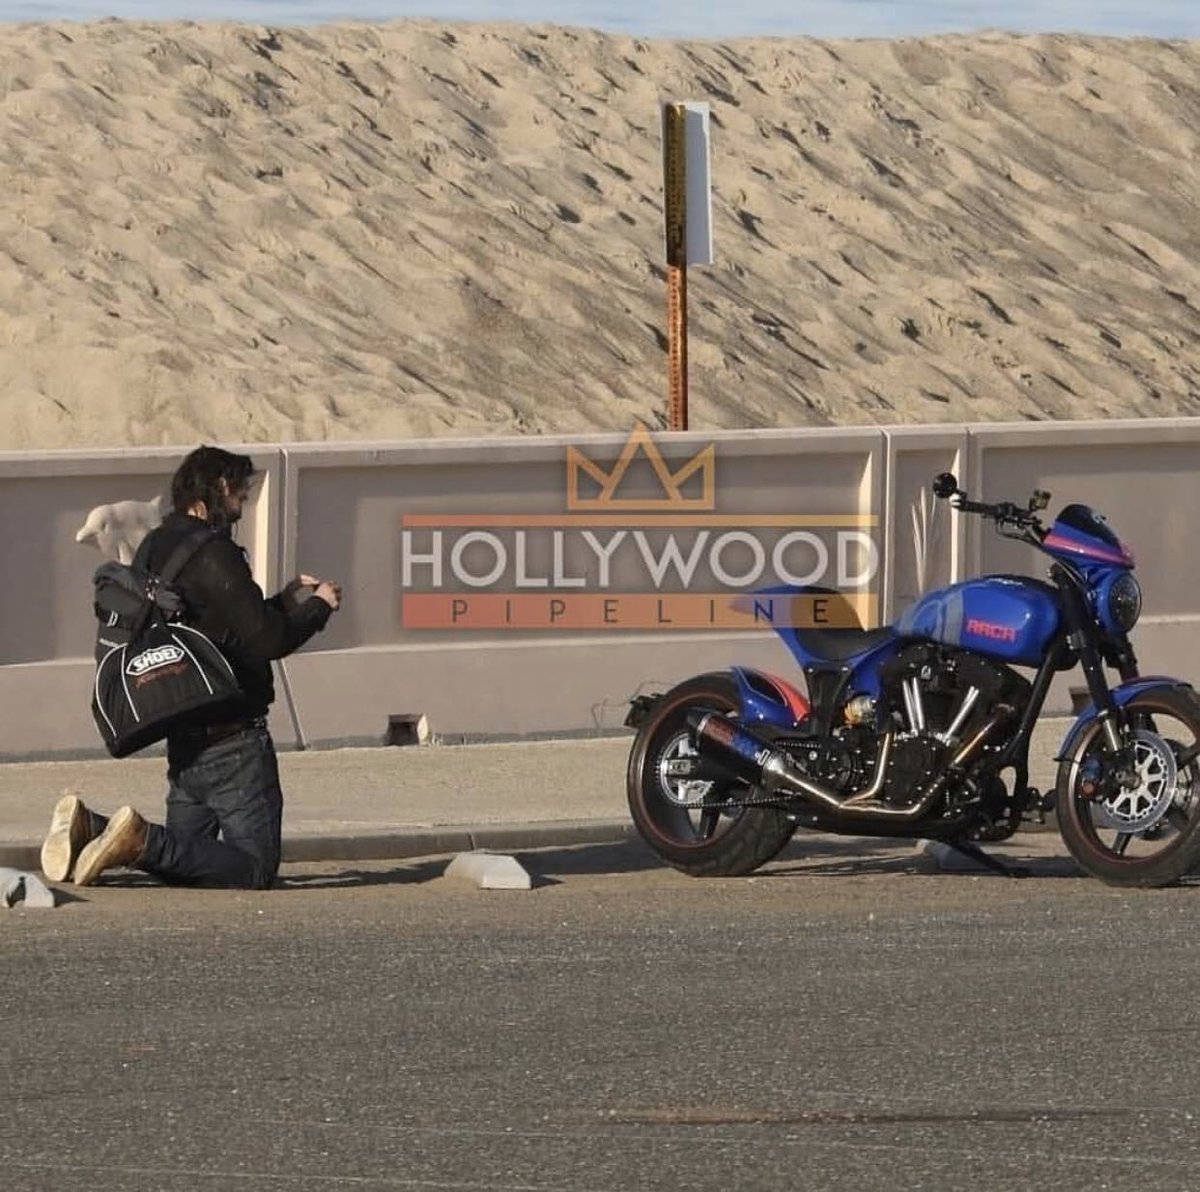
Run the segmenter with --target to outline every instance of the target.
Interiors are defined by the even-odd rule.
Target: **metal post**
[[[687,344],[687,266],[682,264],[677,266],[668,266],[668,374],[669,396],[669,430],[688,430],[688,367]]]

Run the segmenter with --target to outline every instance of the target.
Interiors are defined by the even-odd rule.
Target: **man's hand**
[[[313,596],[324,600],[335,612],[340,606],[341,596],[341,585],[332,581],[324,580],[317,582]]]
[[[297,595],[304,589],[310,589],[313,596],[324,600],[334,611],[340,607],[341,593],[341,585],[335,582],[322,579],[302,572],[290,580],[283,590],[283,596],[286,603],[295,604],[302,598]]]
[[[317,578],[307,574],[301,573],[292,578],[285,586],[283,590],[285,597],[294,598],[299,589],[304,588],[316,589],[320,582]]]
[[[289,581],[283,588],[280,593],[281,602],[284,609],[293,609],[311,597],[319,582],[317,578],[306,574],[298,574]]]

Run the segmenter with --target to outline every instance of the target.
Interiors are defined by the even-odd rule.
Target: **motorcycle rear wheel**
[[[691,710],[713,710],[736,716],[739,705],[736,683],[728,673],[709,673],[692,678],[671,689],[656,703],[635,737],[627,766],[627,795],[631,815],[639,835],[662,860],[693,877],[741,876],[752,872],[778,854],[797,828],[779,809],[768,807],[721,808],[704,806],[704,802],[720,803],[735,789],[746,793],[751,789],[735,779],[724,784],[699,780],[671,780],[668,764],[695,756],[686,717]]]
[[[1142,779],[1139,788],[1102,799],[1085,795],[1081,788],[1081,767],[1102,748],[1103,732],[1098,722],[1091,726],[1069,756],[1060,763],[1057,784],[1057,813],[1060,833],[1074,860],[1088,873],[1114,886],[1160,887],[1173,884],[1200,867],[1200,763],[1194,760],[1181,769],[1173,761],[1200,739],[1200,700],[1192,691],[1168,690],[1137,694],[1125,707],[1137,734],[1136,760]]]

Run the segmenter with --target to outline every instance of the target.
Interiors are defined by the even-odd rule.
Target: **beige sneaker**
[[[90,886],[105,869],[133,864],[139,858],[145,847],[147,834],[147,823],[133,807],[125,806],[117,811],[102,834],[86,845],[80,853],[75,866],[75,885]]]
[[[91,816],[81,799],[74,795],[66,795],[55,805],[49,830],[41,848],[41,869],[48,880],[56,882],[66,882],[70,876],[80,850],[92,839]]]

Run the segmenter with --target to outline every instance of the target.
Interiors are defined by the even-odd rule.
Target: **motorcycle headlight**
[[[1107,620],[1121,632],[1129,632],[1138,621],[1142,607],[1142,595],[1139,583],[1131,572],[1122,572],[1108,588],[1107,601]]]

